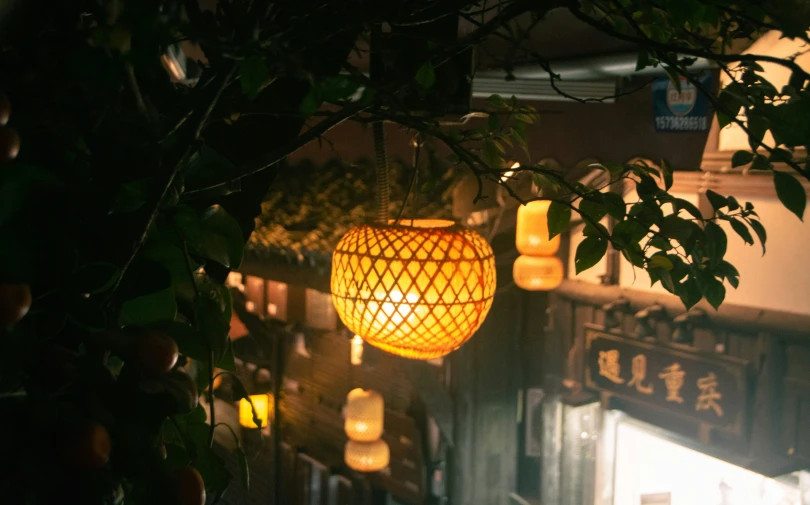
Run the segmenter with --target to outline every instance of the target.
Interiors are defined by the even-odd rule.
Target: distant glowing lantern
[[[254,429],[267,426],[269,417],[269,395],[266,394],[250,395],[250,402],[244,398],[240,400],[239,417],[239,421],[241,426]],[[261,423],[260,427],[254,422],[253,413],[251,406],[251,401],[255,408],[257,416]]]
[[[390,459],[390,453],[389,448],[386,442],[380,439],[370,442],[361,442],[350,440],[346,443],[344,455],[345,464],[356,471],[365,472],[373,472],[383,470],[388,466]]]
[[[521,255],[515,261],[513,267],[513,276],[515,284],[522,289],[533,291],[547,291],[555,289],[563,282],[564,272],[562,261],[558,257],[527,256]]]
[[[556,253],[560,245],[560,236],[558,235],[549,241],[548,219],[549,201],[542,201],[536,200],[520,206],[517,213],[516,234],[516,247],[521,254],[536,256],[550,256]]]
[[[358,365],[362,364],[363,352],[363,340],[359,335],[355,335],[351,340],[351,365]]]
[[[402,224],[370,224],[352,228],[339,242],[333,255],[331,289],[336,310],[344,324],[366,342],[388,352],[405,357],[427,360],[443,356],[458,348],[471,337],[484,320],[491,306],[496,286],[494,253],[486,240],[477,233],[443,220],[409,220]]]
[[[346,406],[344,412],[345,417],[344,428],[349,439],[357,441],[371,442],[381,437],[384,423],[384,401],[381,395],[374,391],[358,388],[353,390],[348,394]]]

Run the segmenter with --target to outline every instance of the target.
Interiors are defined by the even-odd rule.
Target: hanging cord
[[[377,210],[377,221],[385,224],[388,220],[388,214],[390,194],[389,193],[389,173],[385,142],[384,126],[382,121],[373,122],[373,136],[375,153],[377,192],[376,196]]]

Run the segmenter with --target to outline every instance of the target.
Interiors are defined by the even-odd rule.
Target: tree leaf
[[[603,201],[606,207],[607,213],[612,217],[618,220],[624,219],[626,212],[626,205],[621,195],[613,192],[608,192],[603,194]]]
[[[762,252],[764,257],[766,250],[766,245],[767,235],[766,231],[764,227],[759,220],[751,219],[748,222],[748,223],[754,231],[759,239],[762,247]]]
[[[754,154],[751,152],[743,150],[737,150],[733,155],[731,160],[733,168],[746,165],[750,163],[754,159]]]
[[[548,215],[547,219],[549,232],[549,239],[551,239],[558,235],[566,229],[571,219],[571,208],[565,204],[554,201],[552,201],[549,207]]]
[[[594,266],[603,258],[606,253],[608,244],[607,240],[602,237],[592,236],[586,238],[578,245],[575,256],[575,268],[577,274]]]
[[[580,214],[588,217],[597,222],[603,218],[607,213],[607,207],[599,201],[596,201],[588,198],[584,198],[580,201],[579,210]]]
[[[726,293],[725,287],[724,287],[722,282],[718,281],[715,277],[707,275],[701,285],[701,290],[709,304],[717,310],[724,300]]]
[[[241,228],[236,220],[220,205],[214,205],[205,211],[200,218],[200,225],[201,233],[197,240],[190,240],[188,244],[190,250],[201,257],[213,260],[232,269],[238,269],[242,260],[245,241]]]
[[[656,254],[651,257],[648,262],[648,268],[656,268],[663,269],[670,272],[674,267],[670,259],[666,255],[660,254]]]
[[[674,182],[674,176],[672,168],[667,161],[662,159],[661,162],[661,168],[663,180],[665,184],[665,189],[668,190],[671,188]]]
[[[767,170],[772,169],[772,164],[767,157],[758,153],[753,159],[751,166],[751,170]]]
[[[736,219],[730,219],[729,222],[733,230],[743,239],[746,244],[753,244],[754,242],[753,237],[744,223]]]
[[[259,93],[270,77],[270,72],[263,57],[253,56],[240,61],[238,65],[240,86],[243,93],[251,99],[255,98]]]
[[[807,197],[805,189],[799,181],[791,175],[778,171],[774,171],[774,182],[777,195],[779,199],[785,207],[796,215],[799,219],[803,221],[803,215],[805,210]]]
[[[706,190],[706,195],[710,203],[715,211],[719,210],[728,205],[728,201],[726,198],[711,190]]]
[[[689,278],[677,285],[675,291],[680,298],[687,310],[691,308],[701,300],[702,296],[701,292],[696,280],[693,278]]]
[[[508,108],[508,105],[504,98],[497,94],[491,94],[486,101],[487,104],[493,107],[500,109],[504,109]]]
[[[120,323],[122,326],[131,325],[148,325],[158,323],[166,323],[174,321],[177,311],[177,306],[174,289],[165,289],[158,292],[128,300],[122,304],[120,315]]]
[[[423,64],[418,70],[415,77],[416,81],[422,88],[426,90],[432,88],[435,82],[435,69],[432,63],[428,61]]]
[[[499,126],[499,119],[497,115],[495,114],[490,114],[488,117],[487,123],[488,129],[492,132],[497,131]]]
[[[500,168],[502,160],[499,150],[492,139],[486,138],[483,143],[483,155],[484,161],[488,166],[489,168],[498,170]]]
[[[684,210],[691,215],[696,219],[702,220],[703,217],[698,207],[686,200],[677,197],[674,201],[676,211]]]
[[[713,222],[707,222],[704,228],[704,232],[707,240],[706,249],[706,253],[712,266],[717,265],[723,258],[727,250],[727,236],[724,230],[720,226]]]

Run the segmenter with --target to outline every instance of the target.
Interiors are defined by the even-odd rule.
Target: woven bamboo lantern
[[[366,342],[388,352],[405,357],[426,360],[443,356],[458,348],[471,337],[484,320],[491,306],[496,286],[494,254],[486,240],[475,232],[442,220],[408,220],[406,224],[370,224],[352,228],[339,242],[333,255],[331,289],[336,310],[344,324]]]
[[[261,428],[267,426],[269,417],[269,395],[265,394],[250,395],[250,402],[244,398],[240,400],[239,417],[239,421],[241,426],[246,428],[255,429]],[[251,401],[255,409],[256,414],[261,423],[260,427],[254,422],[253,413],[251,406]]]
[[[529,256],[521,255],[515,261],[513,267],[513,278],[516,285],[523,289],[531,291],[547,291],[555,289],[563,282],[564,272],[562,261],[556,257]]]
[[[357,471],[364,472],[373,472],[383,470],[388,466],[390,459],[390,453],[388,445],[385,441],[379,439],[371,442],[361,442],[350,440],[346,444],[344,452],[344,462],[351,468]]]
[[[384,401],[381,395],[374,391],[357,388],[348,393],[346,406],[344,413],[345,417],[344,428],[347,435],[351,440],[369,442],[380,438],[383,432],[384,422]]]
[[[549,241],[548,219],[549,201],[536,200],[520,206],[517,213],[516,232],[516,247],[521,254],[535,256],[550,256],[556,253],[560,245],[560,236],[558,235]]]

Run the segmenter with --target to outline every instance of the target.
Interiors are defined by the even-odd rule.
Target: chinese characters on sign
[[[704,422],[723,427],[738,426],[740,417],[746,407],[747,362],[722,355],[703,355],[678,348],[591,329],[586,334],[588,353],[588,362],[586,382],[588,386],[647,403],[655,404],[661,408]]]

